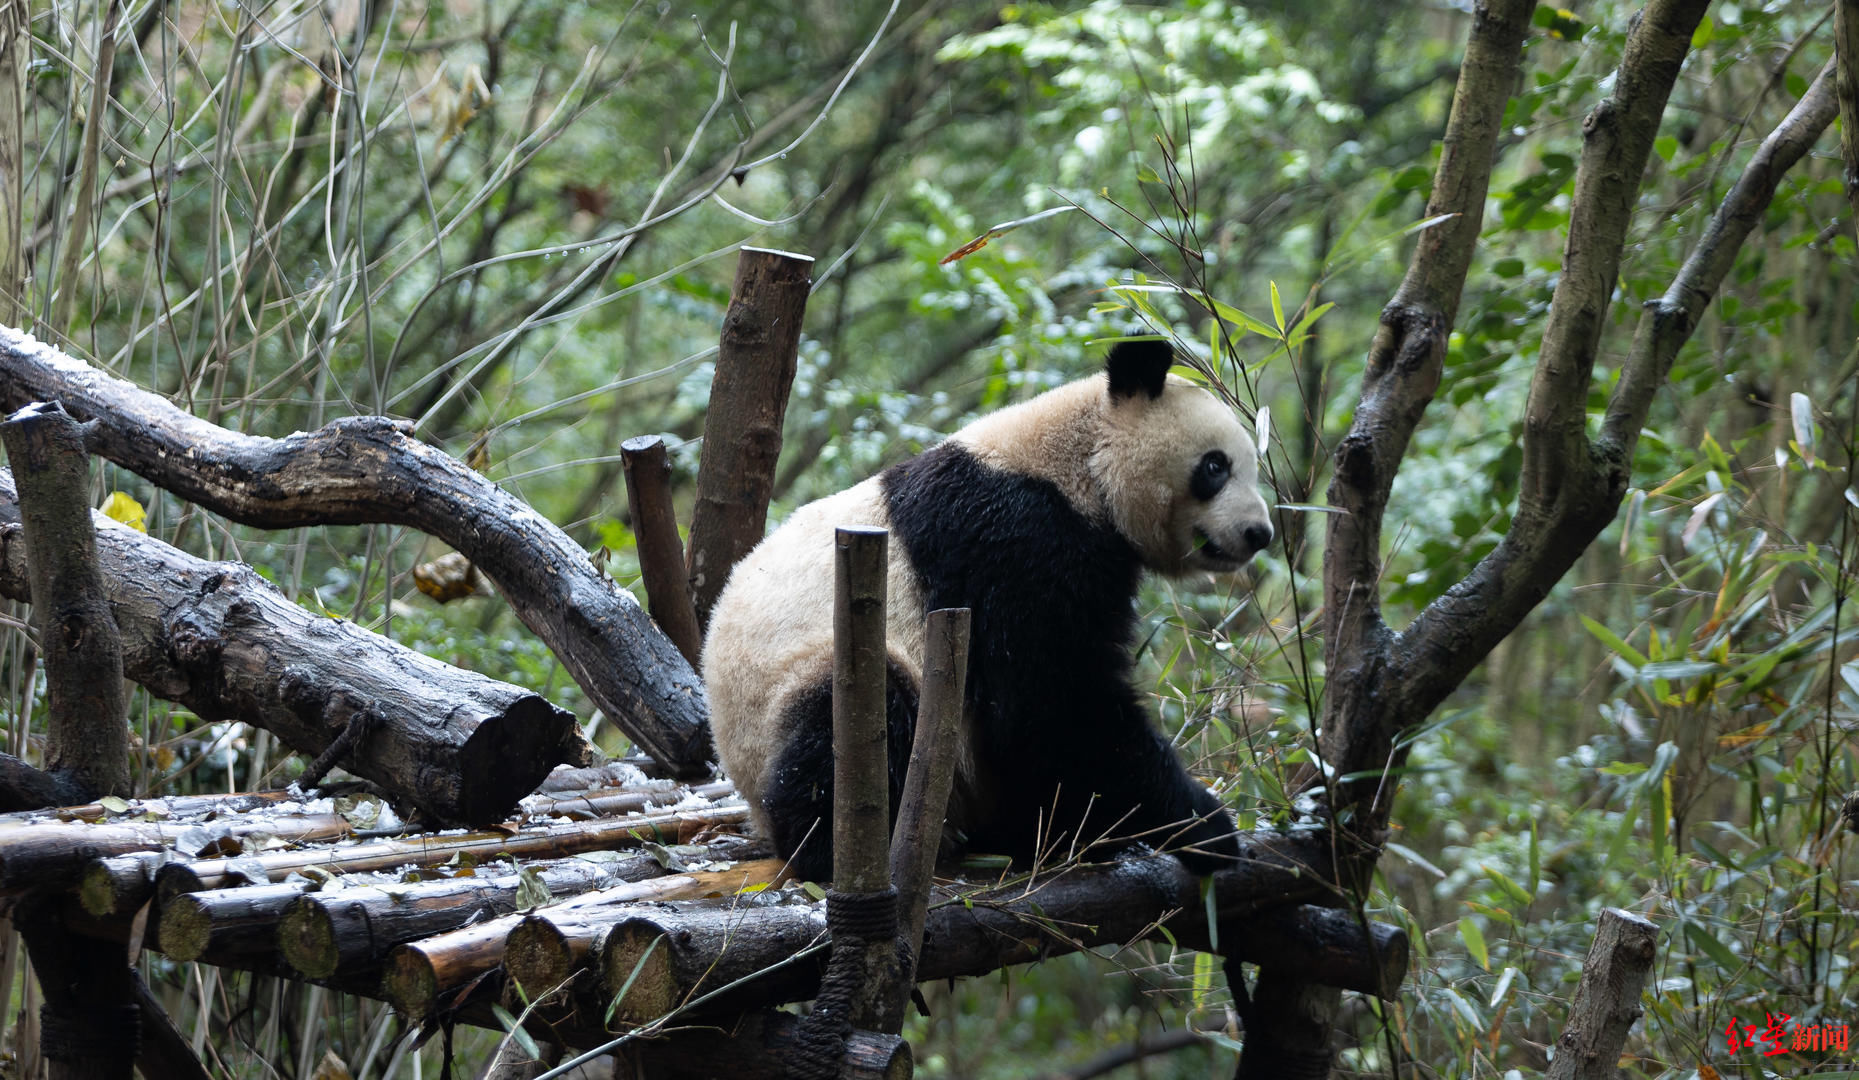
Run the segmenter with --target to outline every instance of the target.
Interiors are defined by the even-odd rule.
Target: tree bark
[[[27,73],[30,62],[30,12],[27,0],[0,0],[0,325],[15,325],[26,308],[23,250],[26,242],[23,210],[25,169],[24,111],[27,98]]]
[[[558,762],[577,760],[585,749],[573,716],[533,693],[429,658],[340,619],[316,615],[290,601],[246,565],[203,561],[113,522],[95,537],[115,621],[127,638],[123,669],[156,696],[181,703],[208,720],[244,720],[271,731],[297,750],[318,754],[352,729],[352,744],[340,763],[444,822],[485,824],[502,819]],[[0,594],[23,599],[29,564],[10,475],[0,474]]]
[[[698,664],[702,647],[702,635],[693,606],[685,570],[685,559],[669,484],[671,470],[663,440],[657,436],[642,436],[625,440],[620,446],[637,555],[653,619],[693,667]]]
[[[48,773],[69,775],[90,796],[130,793],[122,640],[106,596],[89,505],[90,465],[83,427],[56,405],[35,404],[20,409],[0,424],[0,433],[17,486],[34,622],[44,663],[49,717]]]
[[[1650,922],[1625,910],[1610,908],[1602,911],[1598,930],[1584,965],[1566,1027],[1556,1043],[1556,1053],[1546,1073],[1547,1080],[1611,1080],[1619,1074],[1618,1062],[1631,1026],[1641,1016],[1640,997],[1656,954],[1657,927]]]
[[[1835,61],[1837,72],[1836,84],[1840,121],[1844,189],[1852,211],[1852,233],[1859,242],[1859,0],[1836,0],[1834,23]]]
[[[121,945],[68,932],[61,917],[63,898],[49,892],[29,899],[16,909],[13,917],[26,943],[43,995],[39,1040],[51,1080],[129,1080],[139,1051],[140,1011],[135,990],[135,976]]]
[[[524,623],[549,645],[602,712],[656,758],[686,777],[702,775],[711,757],[702,691],[694,671],[627,592],[600,573],[575,542],[516,498],[468,467],[411,436],[403,425],[382,417],[344,417],[314,432],[274,439],[234,433],[183,412],[164,399],[92,368],[16,330],[0,328],[0,408],[15,408],[34,400],[57,400],[78,419],[99,421],[91,449],[174,494],[244,524],[265,528],[374,523],[407,525],[446,541],[492,579]]]
[[[812,257],[744,246],[740,252],[731,301],[725,315],[704,429],[705,433],[690,530],[689,577],[691,594],[700,626],[706,626],[712,608],[735,564],[763,537],[789,393],[796,370],[798,345],[813,263]]]

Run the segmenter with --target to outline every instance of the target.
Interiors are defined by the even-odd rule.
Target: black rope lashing
[[[798,1029],[790,1061],[790,1075],[805,1080],[831,1080],[839,1075],[847,1038],[853,1031],[851,1019],[854,997],[866,991],[860,957],[868,943],[891,941],[901,960],[907,947],[898,937],[897,890],[888,887],[883,891],[863,894],[829,891],[827,899],[827,922],[833,948],[814,1008]]]

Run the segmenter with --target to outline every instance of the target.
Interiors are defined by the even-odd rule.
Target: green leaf
[[[1687,921],[1685,925],[1686,936],[1696,948],[1707,956],[1727,973],[1735,973],[1741,971],[1745,965],[1729,948],[1698,923]]]
[[[1471,957],[1485,970],[1489,970],[1489,955],[1486,940],[1475,918],[1469,915],[1461,917],[1458,926],[1461,938],[1465,944]]]
[[[1798,392],[1790,394],[1790,410],[1795,442],[1800,448],[1803,458],[1810,464],[1814,462],[1817,432],[1813,417],[1812,401],[1805,394]]]
[[[1660,158],[1667,162],[1671,161],[1675,155],[1678,147],[1678,141],[1674,136],[1664,135],[1655,139],[1653,148]]]
[[[492,1003],[493,1012],[497,1019],[520,1049],[533,1060],[541,1057],[540,1051],[534,1040],[509,1011],[499,1004]]]
[[[1701,48],[1709,43],[1714,38],[1714,23],[1709,15],[1705,14],[1694,32],[1691,42],[1691,49]]]
[[[1514,902],[1521,905],[1528,905],[1532,899],[1531,895],[1513,880],[1500,871],[1487,865],[1480,868],[1487,878],[1495,884]]]
[[[1645,666],[1648,659],[1602,624],[1586,615],[1579,615],[1581,622],[1588,631],[1610,649],[1637,668]]]
[[[1279,291],[1275,281],[1269,282],[1272,314],[1276,326],[1282,337],[1286,325],[1283,313],[1282,304]]]
[[[1495,1009],[1504,998],[1513,983],[1519,970],[1513,966],[1507,966],[1503,971],[1489,1001],[1489,1007]]]
[[[1668,774],[1651,787],[1649,801],[1649,824],[1655,861],[1657,865],[1664,866],[1668,845],[1670,778]]]
[[[1724,666],[1716,662],[1696,660],[1683,660],[1679,661],[1662,661],[1645,664],[1640,669],[1638,673],[1641,678],[1651,680],[1680,680],[1693,679],[1718,673],[1724,670]]]

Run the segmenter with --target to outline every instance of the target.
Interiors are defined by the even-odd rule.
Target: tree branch
[[[1358,730],[1386,726],[1365,699],[1374,693],[1368,671],[1385,663],[1389,633],[1382,621],[1378,592],[1381,525],[1393,479],[1418,422],[1439,383],[1449,333],[1474,252],[1506,101],[1519,69],[1522,43],[1534,6],[1531,0],[1485,0],[1477,5],[1426,216],[1451,218],[1422,233],[1402,285],[1385,309],[1367,360],[1360,401],[1349,433],[1338,446],[1328,502],[1342,512],[1328,517],[1325,565],[1325,647],[1330,673],[1363,672],[1362,677],[1333,678],[1324,710],[1324,759],[1344,772],[1381,767],[1381,754],[1357,738]]]
[[[1552,299],[1527,407],[1520,498],[1512,533],[1539,534],[1549,521],[1593,508],[1564,505],[1565,498],[1587,503],[1593,485],[1588,483],[1591,461],[1585,426],[1587,393],[1633,210],[1664,109],[1708,0],[1652,0],[1630,30],[1611,96],[1602,100],[1584,120],[1584,138],[1560,277]]]
[[[262,528],[375,523],[407,525],[450,543],[491,579],[524,623],[549,645],[597,706],[656,759],[687,776],[700,775],[711,755],[703,695],[695,672],[634,599],[597,570],[575,542],[515,497],[385,417],[349,417],[312,432],[274,439],[236,433],[207,422],[11,328],[0,327],[0,409],[17,408],[33,400],[59,401],[78,419],[98,421],[92,450],[167,490],[237,522]]]
[[[1844,190],[1852,207],[1855,236],[1859,239],[1859,0],[1837,0],[1834,21],[1835,54],[1837,67],[1837,94],[1841,119]]]
[[[1831,77],[1824,70],[1794,108],[1765,140],[1702,233],[1702,238],[1662,298],[1647,304],[1594,446],[1584,436],[1577,450],[1581,464],[1560,477],[1561,492],[1553,512],[1538,507],[1528,523],[1521,499],[1517,518],[1505,539],[1463,580],[1429,606],[1401,636],[1404,683],[1399,696],[1408,709],[1430,710],[1457,685],[1498,641],[1514,629],[1613,518],[1626,486],[1635,445],[1655,394],[1734,261],[1741,244],[1763,216],[1781,179],[1809,150],[1831,122],[1835,111]],[[1576,411],[1585,413],[1586,375]]]

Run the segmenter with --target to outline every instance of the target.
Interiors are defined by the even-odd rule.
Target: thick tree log
[[[16,408],[34,400],[56,400],[78,419],[99,421],[91,449],[181,497],[244,524],[265,528],[376,523],[405,525],[436,536],[464,554],[491,579],[524,623],[548,644],[603,713],[650,753],[688,776],[703,775],[712,756],[700,683],[690,666],[629,594],[599,572],[579,546],[515,497],[458,461],[414,438],[403,425],[382,417],[344,417],[314,432],[273,439],[236,433],[187,414],[159,396],[138,389],[13,329],[0,327],[0,408]]]
[[[499,873],[370,887],[351,887],[303,894],[282,911],[275,927],[278,948],[292,968],[317,978],[379,966],[392,947],[518,911],[525,880],[542,886],[557,900],[669,874],[660,852],[601,862],[572,858],[527,865],[518,873]],[[667,849],[681,860],[726,860],[750,857],[764,849],[755,841],[728,837],[724,842],[700,847],[680,846]],[[207,919],[215,918],[211,898],[222,893],[193,894]],[[164,910],[163,942],[169,942],[170,908]]]
[[[381,984],[381,996],[407,1019],[424,1019],[442,1005],[450,1008],[457,1002],[441,1002],[441,997],[470,988],[501,963],[507,937],[528,915],[514,914],[397,947],[390,953]],[[554,916],[581,906],[626,904],[675,899],[685,899],[735,891],[748,882],[766,880],[780,869],[776,860],[743,863],[728,870],[676,874],[587,893],[546,909]],[[553,987],[532,988],[538,995]]]
[[[671,470],[663,440],[657,436],[641,436],[625,440],[620,444],[636,551],[652,617],[690,663],[697,666],[702,649],[702,634],[692,602],[683,551],[669,484]]]
[[[1071,870],[1026,892],[1017,888],[941,904],[929,913],[915,978],[918,982],[989,973],[1003,967],[1103,945],[1120,945],[1167,930],[1181,946],[1205,950],[1211,946],[1194,878],[1168,857],[1153,857]],[[692,997],[764,970],[768,973],[714,1001],[706,1012],[807,1000],[819,992],[824,957],[776,966],[825,936],[825,918],[812,906],[761,906],[731,911],[694,906],[670,910],[644,910],[626,915],[599,939],[597,960],[607,994],[633,980],[614,1017],[636,1023],[650,1021]],[[1366,932],[1346,911],[1302,905],[1246,914],[1247,902],[1223,910],[1219,941],[1227,954],[1247,962],[1292,967],[1304,978],[1386,997],[1396,996],[1408,959],[1404,932],[1376,924]]]
[[[250,969],[276,968],[280,919],[311,885],[306,881],[239,887],[178,895],[161,905],[157,937],[160,951],[175,960],[194,961],[210,955],[222,963],[236,960],[234,966]]]
[[[682,1077],[727,1077],[731,1080],[791,1080],[793,1059],[800,1046],[800,1018],[772,1011],[759,1011],[738,1018],[723,1031],[708,1028],[674,1031],[664,1036],[633,1041],[620,1048],[622,1067],[634,1070],[615,1075]],[[856,1031],[845,1042],[845,1056],[839,1072],[840,1080],[907,1080],[914,1073],[910,1047],[900,1036]]]
[[[1244,1050],[1235,1074],[1236,1080],[1328,1080],[1335,1033],[1333,1019],[1336,982],[1319,978],[1297,966],[1278,963],[1262,965],[1249,1005],[1244,1011],[1245,1037]]]
[[[733,567],[763,537],[789,393],[796,370],[798,346],[813,260],[807,256],[744,246],[740,251],[731,301],[724,319],[709,401],[690,530],[688,581],[699,625],[707,626],[709,614]]]
[[[352,831],[348,822],[338,815],[249,815],[229,817],[206,824],[153,822],[90,824],[82,822],[50,822],[0,827],[0,892],[27,889],[62,889],[77,884],[91,860],[137,852],[153,852],[176,847],[189,856],[247,835],[262,834],[293,842],[336,839]]]
[[[532,692],[436,661],[341,619],[319,616],[299,607],[244,564],[203,561],[162,542],[114,524],[97,532],[98,550],[117,624],[125,635],[125,672],[159,698],[179,702],[208,720],[244,720],[271,731],[300,752],[320,753],[348,732],[351,744],[340,764],[446,822],[485,824],[499,820],[559,762],[577,760],[585,750],[573,717]],[[28,595],[26,554],[11,475],[0,474],[0,594],[21,600]]]
[[[235,859],[209,859],[163,865],[156,875],[157,892],[164,902],[175,895],[225,887],[239,882],[262,884],[253,877],[262,874],[266,881],[277,881],[292,872],[318,867],[332,873],[353,873],[440,864],[461,856],[485,860],[501,855],[548,858],[572,856],[583,852],[632,848],[647,842],[689,843],[707,829],[747,822],[747,807],[735,806],[705,810],[669,811],[622,818],[551,825],[508,833],[481,833],[432,839],[385,840],[342,847],[296,850]]]
[[[41,770],[10,754],[0,753],[0,812],[30,811],[82,802],[95,794],[95,790],[68,772],[49,772]]]
[[[88,501],[90,466],[83,427],[55,404],[36,403],[20,409],[0,424],[0,437],[17,484],[29,569],[30,599],[45,672],[49,720],[47,772],[71,776],[90,796],[129,794],[127,705],[124,693],[122,643],[104,588]]]
[[[1641,1016],[1641,994],[1656,954],[1657,927],[1648,920],[1624,910],[1611,908],[1602,911],[1596,936],[1584,964],[1567,1023],[1556,1044],[1556,1053],[1546,1073],[1547,1080],[1611,1080],[1619,1074],[1618,1062],[1632,1024]]]

